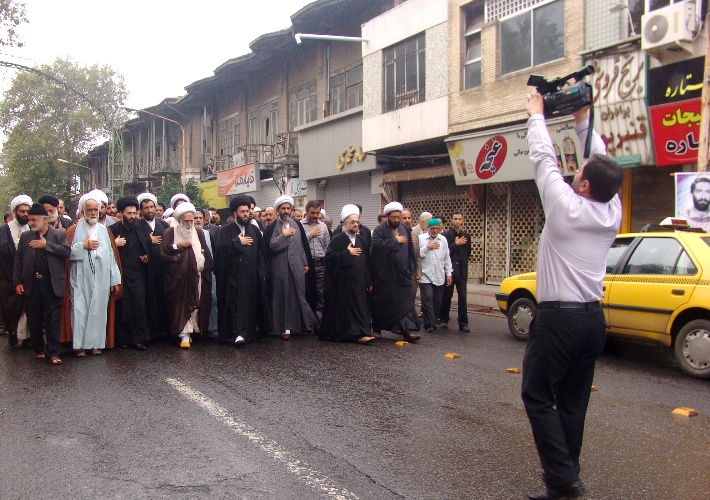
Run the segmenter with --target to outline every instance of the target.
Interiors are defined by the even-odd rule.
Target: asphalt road
[[[537,456],[519,395],[521,376],[505,372],[508,367],[520,367],[524,344],[510,337],[504,318],[473,314],[470,335],[451,330],[423,338],[418,345],[396,346],[392,336],[368,346],[322,342],[311,336],[295,336],[289,343],[273,337],[238,350],[203,340],[187,352],[167,343],[151,345],[146,352],[118,349],[98,357],[75,358],[67,352],[64,365],[55,368],[35,359],[29,351],[0,344],[0,498],[242,498],[295,499],[316,498],[519,499],[542,487]],[[669,350],[629,343],[602,357],[597,368],[582,458],[582,478],[592,499],[708,498],[710,383],[685,377],[674,363]],[[671,415],[673,408],[693,407],[700,415],[690,418]],[[449,359],[443,355],[454,352],[461,358]]]

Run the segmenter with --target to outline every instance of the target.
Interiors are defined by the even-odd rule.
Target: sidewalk
[[[467,287],[467,308],[469,313],[486,314],[502,317],[505,317],[498,308],[495,296],[499,289],[499,285],[491,285],[479,284],[477,280],[469,280]],[[454,291],[452,302],[452,311],[458,310],[458,303],[456,290]],[[420,307],[419,295],[417,294],[416,304]]]

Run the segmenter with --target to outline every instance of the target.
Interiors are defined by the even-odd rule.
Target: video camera
[[[583,81],[584,76],[594,74],[594,66],[588,65],[577,71],[563,77],[548,81],[541,75],[531,75],[528,80],[527,85],[536,87],[538,93],[543,96],[545,118],[565,116],[593,103],[593,95],[591,85]],[[567,82],[574,78],[575,82],[566,86]]]

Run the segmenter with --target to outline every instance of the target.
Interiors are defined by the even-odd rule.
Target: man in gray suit
[[[66,240],[66,231],[50,228],[48,220],[48,212],[42,204],[34,203],[29,211],[29,222],[30,230],[21,234],[15,258],[13,279],[16,294],[26,296],[26,309],[30,333],[37,359],[47,359],[52,365],[60,365],[62,361],[59,356],[60,316],[62,301],[65,291],[65,261],[69,257],[71,249]],[[45,330],[47,339],[45,344],[44,334]]]

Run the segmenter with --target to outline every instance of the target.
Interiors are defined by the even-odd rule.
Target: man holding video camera
[[[537,288],[538,308],[532,324],[523,362],[522,397],[543,469],[546,491],[530,495],[530,499],[576,498],[586,493],[579,479],[579,458],[583,437],[584,423],[594,374],[595,362],[605,343],[605,320],[601,304],[606,255],[620,228],[622,210],[618,194],[623,178],[622,170],[613,159],[605,155],[605,147],[598,133],[593,133],[590,156],[577,172],[571,184],[567,184],[558,169],[554,147],[545,121],[543,96],[536,92],[527,95],[528,129],[527,136],[534,173],[546,219],[539,245],[537,265]],[[572,113],[577,124],[575,128],[581,144],[586,144],[588,106]]]

